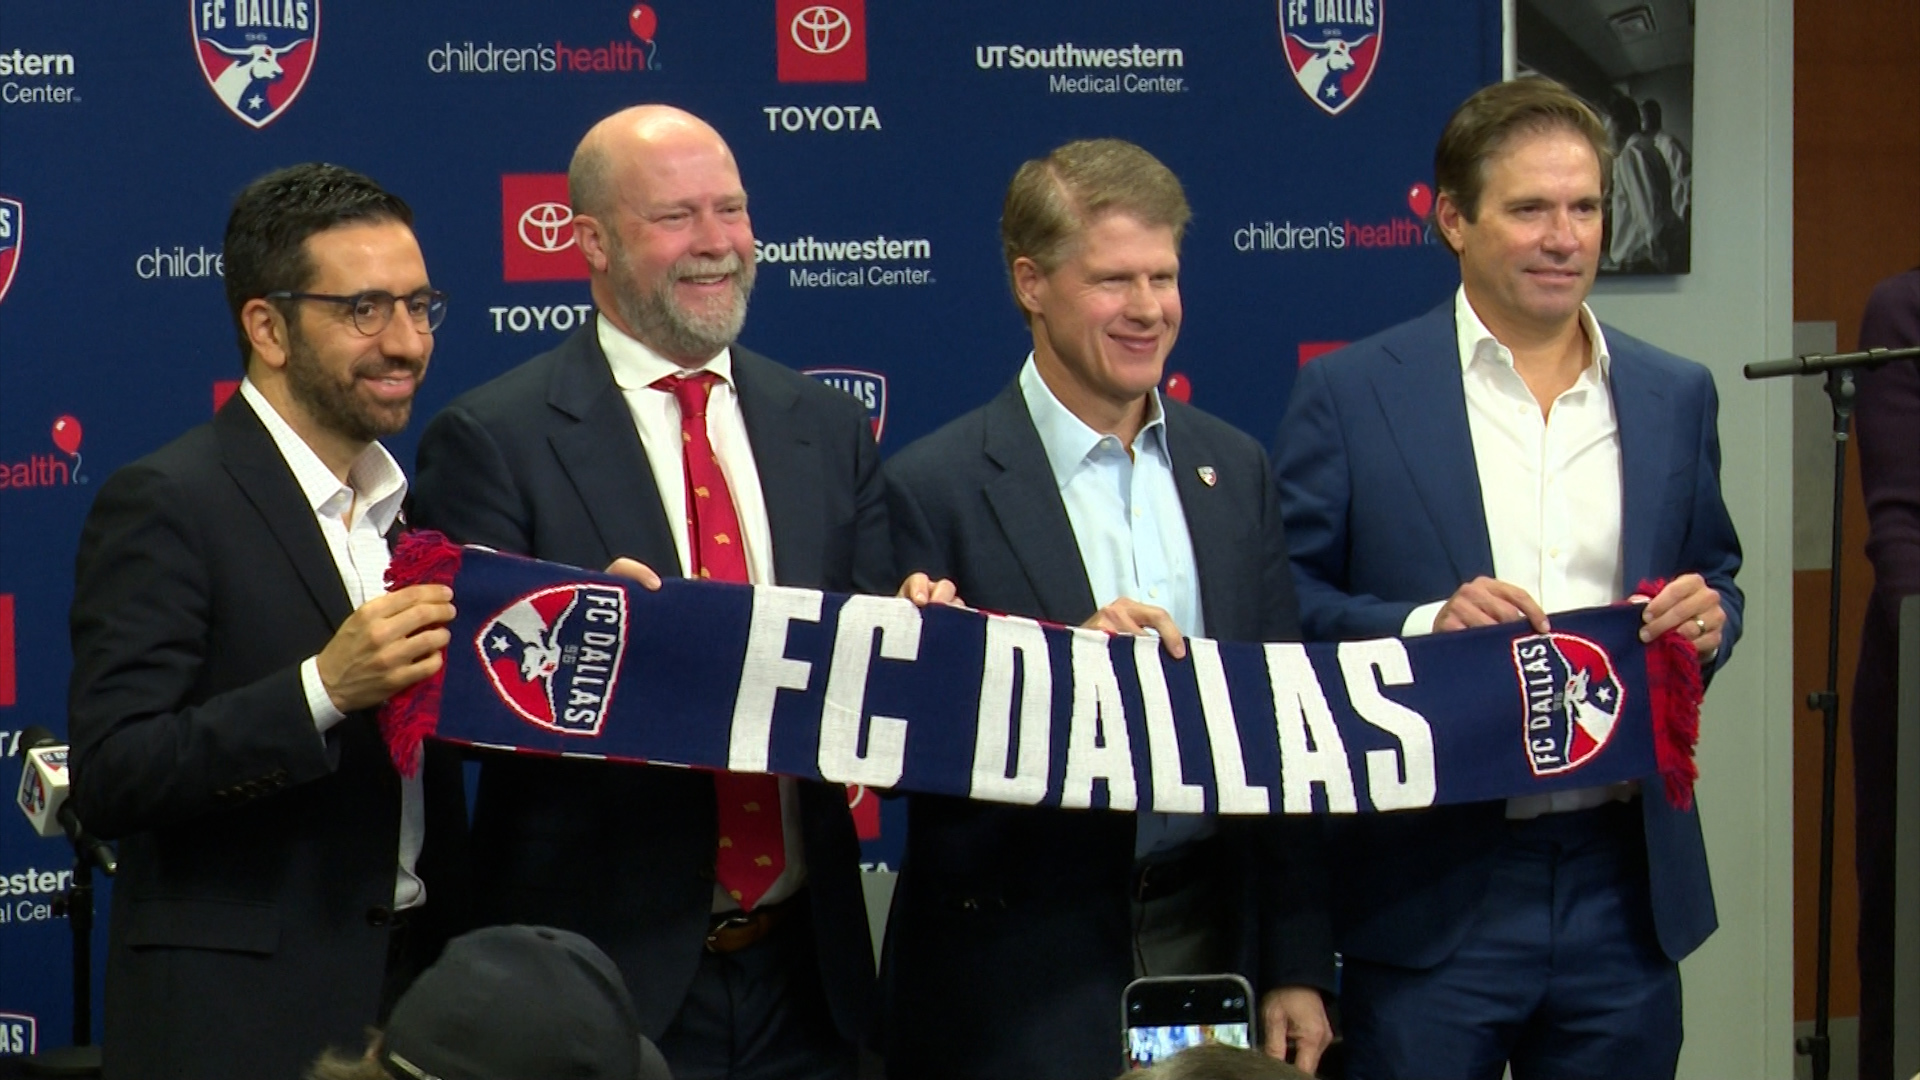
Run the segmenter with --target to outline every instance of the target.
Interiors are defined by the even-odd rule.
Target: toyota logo
[[[520,217],[518,227],[520,238],[527,247],[536,251],[549,254],[563,251],[575,244],[575,238],[570,227],[574,216],[570,207],[564,203],[544,202],[529,207]]]
[[[851,23],[840,9],[826,5],[814,5],[801,10],[790,22],[790,35],[797,46],[806,52],[817,55],[827,55],[837,52],[848,44],[851,37]]]

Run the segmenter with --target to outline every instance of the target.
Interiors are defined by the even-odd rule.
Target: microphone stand
[[[103,1073],[100,1048],[91,1044],[92,1023],[91,1010],[92,933],[95,913],[93,872],[96,862],[109,877],[117,872],[116,855],[108,845],[89,834],[68,805],[60,807],[59,820],[74,852],[71,885],[53,900],[54,914],[67,916],[71,932],[73,973],[72,1045],[31,1055],[21,1059],[25,1075],[69,1078],[98,1077]]]
[[[1812,1080],[1829,1080],[1831,1049],[1829,1033],[1834,824],[1837,768],[1839,636],[1846,450],[1856,392],[1855,373],[1861,368],[1876,368],[1887,362],[1920,357],[1920,348],[1876,349],[1840,354],[1809,354],[1784,360],[1747,364],[1743,370],[1747,380],[1823,373],[1833,419],[1834,473],[1830,551],[1831,576],[1827,625],[1827,667],[1824,688],[1809,694],[1807,707],[1821,713],[1823,746],[1817,924],[1816,1001],[1813,1035],[1795,1040],[1796,1053],[1810,1057]]]

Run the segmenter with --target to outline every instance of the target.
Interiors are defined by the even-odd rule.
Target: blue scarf
[[[1639,609],[1629,604],[1553,615],[1551,633],[1536,634],[1524,623],[1433,636],[1320,644],[1188,641],[1188,657],[1173,661],[1152,637],[1126,637],[949,607],[914,608],[907,600],[669,578],[656,593],[619,577],[449,543],[436,533],[414,532],[401,542],[388,577],[394,587],[431,581],[452,585],[458,612],[442,672],[389,701],[380,722],[397,765],[410,774],[424,736],[489,749],[750,772],[1026,805],[1233,814],[1373,812],[1492,800],[1661,776],[1675,806],[1690,806],[1701,682],[1693,648],[1676,634],[1644,646]]]

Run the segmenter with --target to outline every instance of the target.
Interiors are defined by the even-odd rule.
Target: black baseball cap
[[[554,928],[515,925],[484,928],[456,938],[396,1003],[384,1033],[380,1062],[395,1080],[672,1080],[658,1049],[641,1034],[633,1002],[615,965],[599,948],[580,935]]]

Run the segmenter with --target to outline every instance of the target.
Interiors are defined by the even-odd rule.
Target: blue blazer
[[[695,975],[709,921],[717,830],[711,775],[697,770],[633,767],[495,753],[482,755],[473,819],[477,916],[484,923],[538,923],[574,930],[597,942],[621,968],[647,1036],[658,1038],[676,1014]],[[679,576],[678,549],[629,409],[613,378],[591,322],[552,350],[457,398],[428,425],[419,448],[413,522],[468,542],[587,568],[605,568],[617,555],[639,559],[665,576]],[[735,345],[734,380],[767,507],[777,583],[835,591],[891,594],[895,588],[878,456],[863,408],[846,395]],[[873,958],[858,869],[858,845],[843,787],[809,782],[799,792],[810,916],[823,982],[822,991],[843,1036],[862,1039],[872,1007]]]
[[[888,1073],[917,1078],[1021,1077],[1025,1080],[1103,1080],[1122,1071],[1119,1009],[1132,969],[1129,889],[1134,860],[1134,815],[1008,806],[931,796],[909,796],[908,842],[890,919],[883,979]],[[889,515],[899,568],[952,579],[969,605],[1077,626],[1096,611],[1094,598],[1054,475],[1016,380],[989,403],[901,451],[887,463]],[[1193,408],[1168,400],[1165,421],[1175,480],[1191,537],[1209,636],[1225,640],[1298,640],[1299,633],[1277,501],[1264,453],[1247,435]],[[1283,985],[1331,986],[1333,971],[1315,820],[1277,818],[1221,821],[1221,917],[1237,945],[1236,967],[1260,991]],[[1214,467],[1212,486],[1199,479],[1201,466]]]
[[[1275,464],[1304,628],[1311,641],[1397,635],[1414,607],[1448,597],[1462,582],[1495,572],[1467,417],[1452,300],[1435,311],[1307,364],[1299,375],[1277,438]],[[1728,620],[1715,666],[1724,665],[1740,635],[1743,597],[1732,579],[1740,564],[1740,548],[1720,491],[1716,391],[1707,369],[1605,327],[1621,449],[1623,578],[1630,591],[1639,581],[1696,572],[1719,592]],[[1421,968],[1440,963],[1458,946],[1485,891],[1493,853],[1504,830],[1502,804],[1488,802],[1402,815],[1368,815],[1339,823],[1328,839],[1335,867],[1336,934],[1344,952],[1369,960]],[[1676,961],[1696,948],[1717,925],[1697,811],[1676,811],[1655,790],[1642,799],[1653,911],[1660,948]]]

